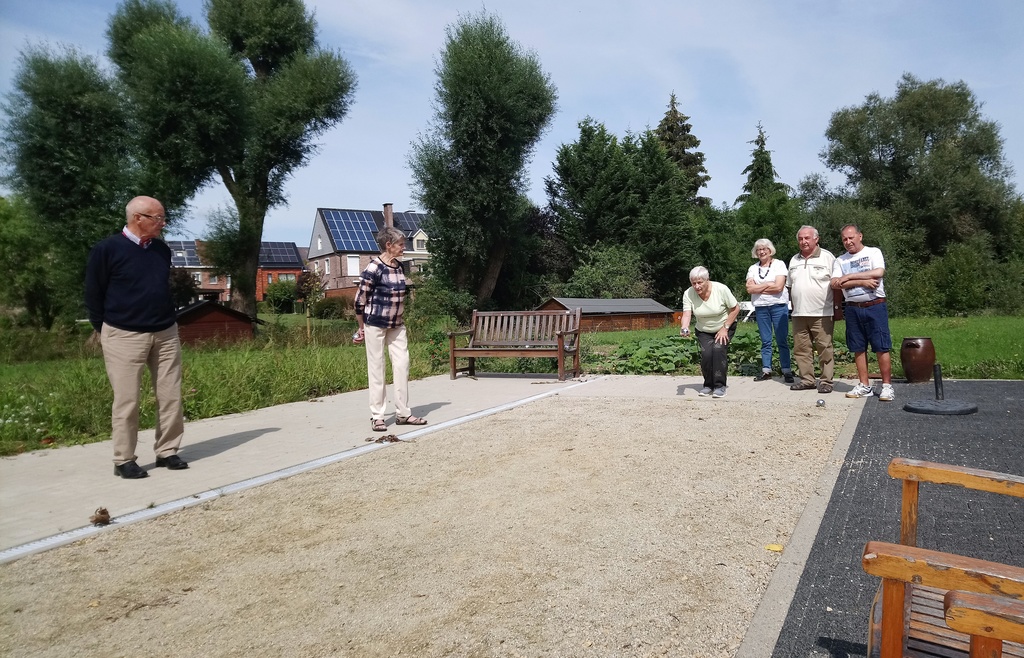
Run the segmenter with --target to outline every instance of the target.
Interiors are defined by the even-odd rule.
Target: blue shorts
[[[866,352],[869,344],[875,353],[892,351],[892,343],[888,323],[887,302],[865,307],[859,307],[848,304],[845,306],[846,340],[848,349],[854,353]]]

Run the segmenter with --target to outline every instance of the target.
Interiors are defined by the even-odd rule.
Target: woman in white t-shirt
[[[739,311],[739,305],[730,289],[722,283],[710,281],[708,270],[701,265],[692,269],[689,275],[691,286],[684,294],[680,336],[690,337],[689,325],[692,316],[695,326],[695,332],[701,352],[701,367],[704,383],[699,395],[720,398],[726,396],[728,357],[728,348],[736,330],[736,321]]]
[[[762,373],[755,377],[755,381],[771,380],[773,345],[773,337],[779,349],[779,359],[785,382],[794,383],[788,333],[789,292],[787,286],[788,269],[783,261],[774,259],[776,250],[772,242],[765,237],[755,242],[750,255],[759,261],[748,269],[746,280],[746,288],[754,307],[761,341]]]

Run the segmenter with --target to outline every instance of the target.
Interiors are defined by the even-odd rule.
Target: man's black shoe
[[[767,381],[772,379],[771,373],[761,371],[763,372],[754,377],[754,381]]]
[[[114,470],[114,475],[126,479],[139,479],[148,477],[148,473],[143,469],[133,460],[119,465],[115,465]]]
[[[188,465],[186,462],[176,455],[171,455],[165,458],[161,457],[156,457],[156,467],[165,467],[169,470],[180,470],[187,469]]]
[[[794,376],[792,372],[788,373],[784,373],[784,379],[785,383],[792,384],[795,380]]]

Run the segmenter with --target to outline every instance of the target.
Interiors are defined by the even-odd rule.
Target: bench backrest
[[[578,331],[581,315],[581,308],[562,311],[507,311],[473,312],[471,328],[472,332],[470,347],[537,346],[557,346],[557,332]],[[565,336],[565,346],[571,346],[576,344],[576,335]]]

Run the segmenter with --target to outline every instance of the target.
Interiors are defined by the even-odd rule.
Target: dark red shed
[[[177,318],[180,339],[183,344],[214,340],[228,342],[253,338],[256,320],[241,312],[211,301],[203,300],[182,308],[178,311]]]

